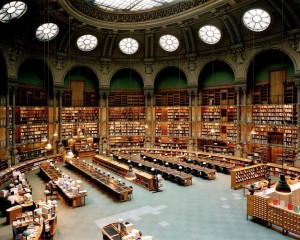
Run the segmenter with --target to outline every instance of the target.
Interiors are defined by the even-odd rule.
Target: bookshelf
[[[145,97],[143,92],[135,92],[137,93],[131,92],[110,92],[108,101],[109,107],[121,107],[134,106],[138,106],[142,107],[145,106]]]
[[[43,137],[47,137],[48,133],[48,125],[46,124],[42,124],[40,125],[26,125],[20,126],[16,128],[16,142],[22,144],[26,144],[34,142],[41,142],[41,141]]]
[[[182,147],[186,148],[190,131],[189,126],[189,107],[169,106],[171,107],[155,107],[155,133],[156,139],[154,145],[156,146],[160,145],[163,147],[169,147],[173,148]]]
[[[267,170],[268,168],[263,164],[258,164],[252,166],[236,169],[231,170],[231,187],[232,189],[236,189],[242,186],[259,180],[264,179],[268,171]]]
[[[109,104],[111,104],[108,109],[108,126],[109,144],[111,147],[140,146],[138,147],[144,146],[144,138],[146,134],[146,112],[144,96],[142,96],[139,94],[134,95],[118,94],[114,94],[123,98],[118,100],[113,99],[109,100]],[[121,106],[127,102],[127,108]],[[113,107],[117,104],[121,105],[118,107]],[[133,107],[128,107],[130,105]]]
[[[99,137],[99,108],[95,107],[66,107],[62,109],[62,139],[69,139],[73,137]],[[78,136],[78,132],[82,132],[82,136]]]
[[[46,92],[44,88],[37,88],[37,86],[29,86],[23,87],[19,87],[16,92],[16,105],[19,106],[46,106],[47,104],[47,96]]]
[[[16,125],[39,124],[44,124],[48,123],[48,108],[46,107],[17,107],[15,111],[16,115]]]
[[[164,92],[157,92],[155,95],[155,106],[189,106],[189,97],[187,91],[166,91]]]

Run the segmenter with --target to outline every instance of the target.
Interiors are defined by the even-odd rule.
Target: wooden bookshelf
[[[48,108],[46,107],[17,107],[15,112],[16,116],[16,125],[39,124],[44,124],[48,123]]]
[[[267,169],[266,165],[262,164],[259,164],[255,165],[247,167],[235,169],[231,171],[231,187],[232,189],[236,189],[242,186],[253,182],[258,181],[265,178],[268,172]]]
[[[173,141],[172,138],[181,137],[188,137],[189,135],[189,108],[187,107],[156,107],[155,110],[155,135],[158,136],[168,136],[168,142],[170,143]]]
[[[23,162],[9,168],[5,169],[4,170],[0,172],[0,187],[1,187],[7,182],[12,179],[12,175],[13,171],[19,171],[23,173],[25,173],[39,168],[40,164],[44,162],[60,162],[62,161],[62,157],[61,154],[55,154],[53,155],[49,155],[37,158],[27,161]]]
[[[47,104],[47,96],[46,92],[44,88],[39,88],[36,86],[19,86],[19,87],[16,92],[16,105],[19,106],[46,106]]]
[[[109,107],[120,107],[125,106],[123,107],[132,106],[138,106],[142,107],[145,106],[145,97],[143,93],[144,92],[135,92],[137,93],[131,92],[112,92],[109,94],[109,98],[108,101]]]
[[[27,144],[35,142],[41,142],[42,138],[48,136],[48,125],[44,124],[46,125],[31,125],[21,126],[16,128],[16,142],[19,143],[23,144]]]
[[[187,91],[166,91],[164,92],[157,92],[155,95],[155,105],[156,107],[161,106],[189,106],[189,97]]]

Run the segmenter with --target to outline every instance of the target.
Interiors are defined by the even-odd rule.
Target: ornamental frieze
[[[115,12],[109,12],[99,8],[95,5],[89,4],[88,2],[81,0],[71,0],[70,2],[72,6],[82,13],[90,17],[100,20],[104,21],[119,22],[139,22],[153,20],[158,19],[163,17],[167,17],[187,10],[195,7],[204,3],[209,0],[193,0],[183,1],[176,3],[172,4],[156,9],[138,12],[121,12],[123,11]]]

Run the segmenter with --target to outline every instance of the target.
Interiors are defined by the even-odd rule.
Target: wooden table
[[[130,200],[129,196],[132,194],[133,189],[129,187],[115,179],[106,174],[102,172],[97,168],[79,160],[75,159],[70,159],[72,160],[66,160],[66,163],[70,166],[75,169],[82,174],[87,178],[92,181],[96,183],[99,187],[107,192],[115,199],[120,202],[122,202]]]
[[[192,175],[186,173],[182,171],[175,170],[168,167],[157,164],[141,159],[140,158],[140,157],[136,155],[132,155],[118,152],[114,152],[116,153],[113,153],[114,159],[118,159],[118,161],[123,162],[126,164],[132,164],[134,167],[143,169],[153,174],[161,174],[163,178],[171,181],[180,185],[187,186],[192,185]]]
[[[72,192],[67,190],[61,185],[56,181],[58,193],[63,197],[68,204],[70,206],[77,207],[81,206],[85,206],[85,197],[87,196],[87,192],[85,191],[80,192],[77,194],[72,193]],[[46,176],[47,180],[53,179],[57,180],[58,178],[62,177],[62,174],[60,170],[55,170],[57,169],[53,166],[47,165],[48,164],[44,164],[40,166],[40,171],[42,174],[42,175]]]
[[[105,168],[124,178],[128,170],[128,165],[121,163],[110,158],[99,155],[97,155],[93,157],[93,163]],[[153,175],[141,170],[133,169],[136,175],[136,179],[132,181],[132,182],[149,190],[153,190],[154,188],[154,180]]]

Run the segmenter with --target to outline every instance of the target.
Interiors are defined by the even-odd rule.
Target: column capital
[[[192,93],[197,94],[198,92],[198,86],[194,85],[189,85],[187,89],[188,94],[194,94]]]
[[[144,89],[144,95],[147,96],[148,95],[153,96],[154,94],[154,88],[149,86],[145,86]]]
[[[102,87],[98,89],[100,97],[101,96],[105,96],[103,95],[108,96],[110,92],[110,87]]]
[[[239,91],[240,90],[245,91],[246,89],[246,83],[242,83],[238,82],[239,83],[235,83],[235,87],[234,85],[235,91]]]
[[[63,93],[64,89],[64,87],[62,86],[53,86],[53,93],[55,94],[59,93],[59,94]]]

